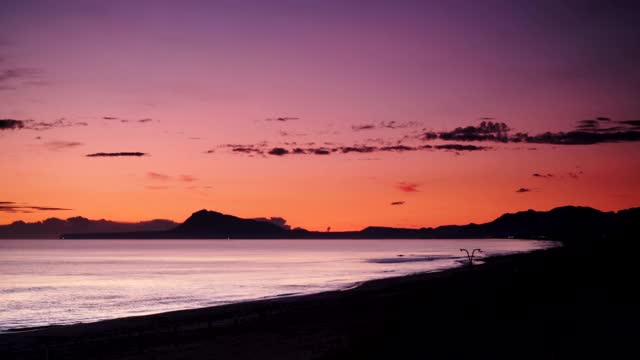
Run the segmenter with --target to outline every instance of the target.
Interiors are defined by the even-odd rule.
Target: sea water
[[[479,257],[530,251],[555,246],[551,242],[505,239],[457,240],[0,240],[0,331],[21,328],[92,321],[233,303],[269,297],[287,296],[350,288],[366,280],[441,270],[462,265],[467,258],[460,248],[484,250]]]

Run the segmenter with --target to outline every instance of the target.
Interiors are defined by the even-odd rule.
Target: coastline
[[[593,277],[586,283],[566,280],[574,276],[586,276],[582,270],[576,272],[573,266],[582,262],[573,250],[561,247],[489,258],[484,264],[367,281],[351,289],[265,299],[225,305],[124,318],[0,334],[0,352],[4,359],[41,359],[45,353],[50,358],[81,359],[90,358],[113,359],[119,358],[136,359],[219,358],[247,359],[260,358],[298,359],[423,357],[426,348],[437,358],[457,358],[471,356],[483,358],[513,358],[518,348],[537,346],[519,358],[546,358],[551,355],[571,359],[579,344],[600,328],[581,319],[580,311],[591,310],[590,322],[594,319],[592,302],[605,300],[591,297],[585,305],[575,305],[585,284],[591,292]],[[559,314],[571,318],[574,322],[556,321]],[[603,334],[597,333],[597,338],[602,344]],[[451,357],[451,348],[456,348],[456,356]],[[460,342],[468,344],[460,350]],[[591,349],[586,355],[595,354]]]
[[[222,307],[247,304],[258,304],[262,302],[275,301],[286,298],[295,298],[312,297],[328,293],[339,293],[347,291],[352,291],[362,287],[374,286],[379,283],[396,282],[403,278],[424,277],[467,267],[466,263],[466,259],[461,258],[460,263],[455,266],[447,268],[386,277],[369,279],[355,282],[343,288],[340,288],[308,293],[297,293],[279,294],[257,298],[244,300],[225,304],[165,311],[155,313],[126,316],[116,318],[95,320],[95,321],[61,324],[51,324],[26,327],[13,328],[0,331],[0,336],[19,333],[44,330],[53,328],[57,329],[75,326],[82,326],[96,324],[106,322],[124,322],[128,320],[135,321],[149,317],[162,317],[171,316],[175,313],[211,310]],[[557,245],[541,249],[536,249],[526,252],[521,252],[510,254],[501,254],[480,258],[474,259],[474,267],[481,266],[488,262],[492,262],[502,258],[533,253],[534,252],[547,250],[559,246]]]
[[[556,267],[565,260],[567,249],[560,247],[523,253],[488,258],[485,263],[471,267],[458,267],[436,272],[414,274],[366,281],[351,289],[265,299],[210,307],[115,319],[83,324],[65,325],[0,334],[0,353],[3,359],[41,359],[45,353],[50,358],[83,359],[91,358],[110,359],[128,358],[133,359],[224,358],[244,359],[259,358],[345,358],[362,357],[375,358],[390,351],[405,351],[404,355],[414,354],[426,339],[439,337],[466,327],[464,310],[473,312],[480,307],[492,304],[481,297],[483,289],[513,287],[514,275],[522,276],[531,271],[538,272],[540,265]],[[453,346],[449,337],[437,341],[442,345]],[[411,331],[417,324],[428,337]],[[371,348],[370,343],[386,344],[384,349]],[[256,357],[256,349],[260,349],[261,356]],[[260,345],[244,347],[247,343]],[[431,351],[438,352],[432,343]],[[480,322],[489,320],[479,316]],[[486,326],[481,324],[470,328]]]

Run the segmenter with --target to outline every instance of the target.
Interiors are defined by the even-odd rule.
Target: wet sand
[[[0,358],[5,359],[368,359],[556,359],[579,358],[623,358],[640,335],[638,304],[640,299],[635,293],[635,259],[614,251],[562,248],[494,258],[485,264],[433,273],[370,281],[354,289],[316,294],[272,299],[214,307],[103,321],[95,323],[51,327],[0,335]]]

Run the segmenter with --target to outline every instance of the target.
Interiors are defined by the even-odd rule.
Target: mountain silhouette
[[[331,232],[318,232],[297,228],[290,230],[288,226],[283,226],[285,219],[278,218],[273,222],[262,219],[245,219],[213,211],[201,210],[193,213],[182,225],[164,221],[130,224],[115,231],[95,231],[99,226],[95,225],[82,227],[66,225],[58,228],[66,230],[58,232],[65,239],[224,239],[228,238],[237,239],[443,239],[484,238],[516,238],[561,240],[566,243],[590,241],[640,234],[640,208],[633,208],[616,212],[604,212],[588,207],[565,206],[546,211],[538,211],[530,210],[505,214],[492,221],[482,224],[454,225],[415,229],[371,226],[359,231]],[[10,237],[18,232],[0,228],[0,237]],[[5,227],[19,228],[25,224],[17,222]],[[50,219],[42,223],[59,222],[64,220]],[[75,223],[73,219],[67,219],[66,223]],[[94,223],[106,222],[102,220]]]
[[[82,217],[72,217],[65,220],[57,218],[50,218],[43,221],[28,223],[21,221],[16,221],[7,225],[0,225],[0,238],[27,239],[57,238],[64,233],[110,233],[133,232],[156,231],[165,231],[175,228],[178,224],[172,221],[160,219],[131,223],[116,222],[102,219],[100,220],[92,220]]]
[[[218,238],[224,238],[233,235],[234,238],[248,237],[247,238],[263,237],[268,238],[283,237],[290,231],[282,227],[267,221],[251,219],[245,219],[213,211],[201,210],[194,213],[183,223],[178,226],[169,232],[179,237],[186,234],[188,237],[205,238],[211,237]]]
[[[565,206],[542,212],[531,210],[521,212],[504,214],[492,222],[478,225],[472,224],[461,226],[443,226],[436,228],[421,229],[422,236],[429,238],[503,238],[512,237],[516,238],[553,239],[569,241],[576,239],[594,239],[610,237],[623,229],[628,228],[630,224],[623,224],[622,217],[619,213],[611,212],[604,212],[588,207]],[[639,219],[640,212],[636,211],[629,216]]]

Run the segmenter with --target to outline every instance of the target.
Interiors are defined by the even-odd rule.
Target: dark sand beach
[[[591,248],[559,248],[490,259],[484,264],[434,273],[371,281],[349,290],[264,300],[245,303],[83,324],[36,329],[0,335],[1,359],[370,359],[374,358],[395,359],[534,359],[625,358],[640,335],[638,301],[633,254],[621,251],[621,247],[609,246],[607,250]]]

